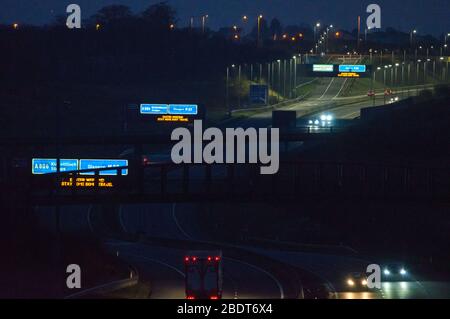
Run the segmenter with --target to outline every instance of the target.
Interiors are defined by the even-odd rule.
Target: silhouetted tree
[[[115,24],[132,18],[133,16],[131,11],[129,7],[122,5],[113,5],[104,7],[97,12],[92,18],[98,23],[106,25],[111,24]]]
[[[281,23],[277,18],[273,18],[270,25],[270,29],[271,35],[274,39],[279,38],[283,31],[283,28]]]
[[[147,26],[151,28],[162,29],[166,29],[172,24],[176,23],[176,11],[169,5],[165,2],[161,2],[151,6],[146,9],[141,15]]]

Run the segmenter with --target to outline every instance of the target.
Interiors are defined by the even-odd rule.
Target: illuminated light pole
[[[410,46],[413,47],[413,43],[414,35],[418,34],[417,33],[417,29],[416,31],[415,29],[411,31],[410,34]]]
[[[257,46],[260,47],[261,47],[262,42],[261,39],[261,22],[263,18],[263,16],[264,15],[260,14],[257,19],[257,31],[258,29],[257,38]]]
[[[314,27],[314,43],[316,43],[317,37],[317,32],[321,26],[320,22],[317,22]],[[317,47],[316,48],[317,50]]]
[[[209,17],[209,15],[204,15],[201,17],[202,21],[202,32],[204,35],[206,28],[206,22]]]
[[[17,30],[19,28],[19,24],[18,23],[14,23],[12,26],[14,30]]]
[[[101,25],[100,24],[96,24],[96,31],[99,31],[101,29]]]
[[[293,82],[294,92],[294,96],[297,97],[296,89],[297,85],[297,57],[295,56],[293,56],[294,61],[293,72]]]
[[[447,33],[444,37],[444,46],[448,45],[447,44],[447,41],[450,36],[450,33]]]
[[[277,100],[279,103],[281,88],[281,60],[277,60],[278,64],[278,89]]]

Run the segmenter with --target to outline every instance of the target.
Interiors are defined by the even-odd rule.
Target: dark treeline
[[[294,53],[307,53],[314,45],[314,31],[309,25],[285,26],[276,18],[271,21],[261,20],[260,35],[263,46],[258,48],[256,42],[258,28],[254,26],[252,31],[245,35],[240,28],[226,27],[218,31],[184,28],[177,28],[177,18],[175,10],[167,4],[163,2],[152,6],[138,14],[133,14],[127,6],[115,5],[104,7],[83,23],[83,28],[70,30],[65,26],[66,16],[59,16],[52,25],[43,27],[21,26],[17,29],[6,26],[0,27],[0,51],[2,55],[0,62],[0,81],[14,85],[18,83],[55,82],[74,83],[148,83],[178,81],[207,81],[223,79],[226,66],[233,64],[266,62],[289,57]],[[391,29],[370,35],[369,40],[360,49],[376,48],[377,44],[386,48],[398,48],[409,43],[409,35]],[[329,51],[345,52],[356,48],[357,33],[335,29],[329,35]],[[429,42],[434,40],[430,38],[423,38]]]
[[[121,83],[138,83],[187,80],[211,80],[218,77],[223,77],[226,65],[248,61],[261,61],[278,58],[288,53],[273,48],[257,49],[254,43],[237,43],[211,32],[203,33],[198,30],[178,29],[170,26],[176,22],[175,11],[164,2],[150,7],[138,16],[134,16],[126,6],[112,6],[103,8],[83,25],[82,29],[68,29],[62,16],[53,26],[41,27],[22,27],[18,30],[7,28],[0,31],[0,49],[2,56],[0,63],[2,81],[9,84],[42,82]]]

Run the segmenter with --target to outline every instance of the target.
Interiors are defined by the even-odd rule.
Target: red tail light
[[[190,258],[189,257],[185,257],[185,262],[189,262],[190,260]]]
[[[215,257],[215,261],[218,261],[216,262],[220,261],[220,257]]]
[[[150,164],[150,160],[147,156],[143,156],[142,159],[142,163],[145,167],[146,166]]]
[[[187,296],[187,298],[185,299],[190,300],[195,300],[195,297],[193,296]]]
[[[195,262],[197,261],[197,257],[192,257],[192,261]]]
[[[218,300],[219,299],[218,296],[212,296],[211,295],[210,300]]]
[[[210,263],[212,261],[212,257],[208,257],[207,261],[208,260]]]

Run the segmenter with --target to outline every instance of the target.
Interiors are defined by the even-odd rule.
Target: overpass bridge
[[[93,180],[104,180],[100,170],[32,176],[24,183],[15,188],[20,191],[24,200],[32,205],[72,205],[102,203],[130,204],[135,203],[215,202],[297,202],[330,200],[357,201],[431,202],[442,203],[450,203],[450,168],[407,166],[369,163],[332,162],[306,161],[297,160],[280,162],[280,172],[274,176],[260,175],[259,166],[246,164],[242,165],[217,164],[213,165],[187,164],[177,165],[170,163],[149,164],[138,168],[132,166],[117,168],[117,176],[106,179],[110,186],[106,188],[101,187],[95,182],[89,188],[79,187],[74,183],[64,188],[61,182],[71,178],[75,180],[79,177],[86,178],[83,174],[89,172],[95,174],[88,177]],[[130,171],[130,176],[120,176],[121,171],[126,168]]]
[[[171,145],[170,136],[122,136],[114,137],[62,138],[58,141],[44,139],[0,140],[0,148],[9,147],[13,152],[3,154],[1,161],[0,188],[2,197],[8,200],[8,194],[13,194],[31,205],[64,205],[104,203],[225,202],[285,202],[318,201],[325,199],[356,201],[413,201],[450,203],[450,166],[434,167],[401,163],[341,162],[329,161],[307,161],[300,159],[281,159],[278,175],[260,175],[260,165],[244,164],[188,164],[176,165],[169,161],[158,163],[142,163],[145,145]],[[20,164],[16,167],[11,167],[11,161],[18,151],[30,157],[38,149],[67,149],[80,145],[88,145],[102,149],[112,145],[118,148],[133,147],[133,155],[129,162],[129,167],[115,168],[117,176],[103,176],[102,171],[111,171],[111,168],[42,175],[31,175],[31,163]],[[311,128],[302,128],[295,131],[281,134],[281,143],[286,143],[318,139],[333,139],[341,133],[332,128],[311,131]],[[122,170],[126,168],[130,175],[121,176]],[[76,183],[79,178],[84,179],[82,183]],[[60,158],[53,153],[52,158]]]

